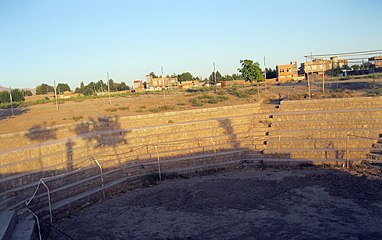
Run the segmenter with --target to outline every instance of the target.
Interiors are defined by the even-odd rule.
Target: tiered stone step
[[[286,112],[295,111],[303,111],[307,110],[309,111],[314,110],[347,109],[370,108],[382,108],[382,97],[358,97],[356,98],[339,98],[323,99],[301,100],[291,100],[281,101],[280,106],[281,111],[288,111]]]
[[[141,127],[154,126],[171,123],[180,123],[217,118],[240,116],[259,113],[257,111],[261,108],[259,103],[240,105],[198,109],[172,112],[168,112],[133,116],[123,117],[116,119],[111,118],[99,119],[96,123],[84,121],[80,123],[60,125],[61,126],[49,127],[38,129],[38,128],[27,131],[16,133],[0,135],[0,142],[3,142],[0,146],[0,151],[8,150],[24,146],[32,145],[47,141],[59,140],[65,138],[74,138],[78,135],[82,135],[91,132],[98,132],[108,130],[125,129]]]
[[[126,165],[122,170],[124,176],[114,179],[105,177],[104,188],[99,184],[95,186],[86,185],[84,181],[80,183],[75,183],[82,191],[70,189],[73,184],[66,185],[51,192],[53,217],[56,219],[71,211],[76,208],[80,207],[88,202],[101,199],[104,190],[107,195],[120,191],[139,186],[142,184],[142,177],[148,174],[158,172],[157,161],[152,161],[150,162],[140,163],[137,165]],[[160,161],[162,173],[170,173],[175,172],[188,173],[192,173],[196,171],[204,171],[229,166],[239,166],[239,159],[243,151],[237,150],[236,151],[222,152],[215,154],[207,154],[168,160]],[[49,209],[46,195],[36,196],[36,202],[33,208],[40,209],[39,213],[46,218],[49,216]]]
[[[366,160],[378,163],[382,163],[382,138],[378,138],[380,139],[375,143],[372,146],[369,152],[366,156]]]
[[[280,111],[274,114],[271,128],[268,135],[267,147],[263,153],[271,156],[279,153],[284,154],[293,159],[308,159],[324,161],[345,159],[358,160],[364,159],[370,147],[375,141],[371,139],[378,137],[381,133],[382,123],[382,97],[376,98],[329,99],[312,100],[290,101],[282,101],[280,105]],[[346,151],[349,153],[346,157]]]
[[[33,142],[33,139],[29,139],[30,146],[4,151],[0,156],[0,169],[6,176],[0,180],[0,185],[4,191],[0,195],[0,208],[10,208],[17,210],[21,208],[26,200],[33,195],[40,178],[45,177],[44,181],[49,187],[53,210],[55,218],[68,209],[80,207],[91,200],[99,200],[104,189],[109,195],[126,188],[139,186],[142,182],[142,177],[150,173],[158,173],[158,159],[162,173],[178,172],[187,173],[216,169],[226,167],[236,167],[240,164],[243,151],[253,150],[262,151],[266,148],[267,134],[272,120],[268,111],[276,111],[272,108],[260,110],[258,103],[253,105],[224,107],[224,113],[220,108],[195,111],[195,114],[185,113],[169,113],[130,117],[123,119],[101,122],[94,126],[83,124],[67,130],[63,127],[54,130],[57,138],[41,144]],[[31,209],[47,217],[48,195],[45,188],[41,185],[31,204]],[[33,223],[33,219],[22,218],[20,222],[26,222],[16,227],[22,233],[13,235],[18,239],[27,238],[28,226],[34,226],[27,222]],[[103,176],[105,187],[101,188],[101,180],[98,167],[86,165],[93,160],[91,156],[98,160],[104,169]],[[41,132],[41,136],[48,134],[51,129]],[[68,137],[74,130],[78,136]],[[64,174],[64,176],[49,178],[58,174]],[[148,127],[138,127],[142,125],[151,125]],[[26,155],[31,157],[25,159]]]
[[[37,225],[33,216],[28,216],[24,217],[18,216],[18,221],[12,234],[11,240],[32,240],[39,239],[39,235],[37,229]]]

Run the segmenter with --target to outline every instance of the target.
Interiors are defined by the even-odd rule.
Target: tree
[[[360,70],[360,66],[361,65],[355,64],[351,66],[352,70],[356,71]]]
[[[16,102],[20,102],[25,100],[25,98],[22,92],[18,89],[12,89],[11,94],[12,96],[12,100]]]
[[[185,81],[189,81],[193,80],[193,77],[191,73],[189,72],[185,72],[177,76],[178,77],[178,81],[181,82]]]
[[[154,72],[150,72],[149,75],[150,76],[153,78],[157,78],[157,76]]]
[[[240,60],[241,66],[242,67],[238,69],[242,74],[244,78],[245,81],[253,82],[255,81],[257,82],[258,98],[260,101],[260,91],[259,87],[260,83],[261,82],[265,81],[264,75],[262,73],[259,63],[257,62],[254,63],[252,60],[244,59],[246,60]]]
[[[42,83],[42,84],[36,87],[36,95],[40,95],[47,94],[49,92],[54,92],[54,87],[44,83]]]
[[[22,92],[24,96],[32,96],[33,95],[31,91],[29,90],[21,90],[21,92]]]
[[[66,91],[71,91],[71,90],[68,84],[64,83],[59,83],[57,86],[57,93],[60,94],[61,94]]]
[[[21,102],[25,100],[24,93],[18,89],[13,89],[11,90],[12,100],[14,102]],[[10,93],[7,91],[4,91],[0,92],[0,103],[10,103]]]
[[[9,92],[5,91],[1,91],[0,94],[0,103],[6,103],[10,102],[10,96]]]
[[[222,80],[223,80],[223,78],[219,71],[216,71],[216,73],[212,72],[209,77],[209,83],[214,85]],[[215,78],[216,76],[216,80]]]
[[[267,79],[276,78],[277,76],[276,69],[266,68],[265,67],[266,73],[266,77]]]
[[[93,95],[93,89],[88,87],[88,89],[87,87],[84,91],[84,95],[87,96]]]

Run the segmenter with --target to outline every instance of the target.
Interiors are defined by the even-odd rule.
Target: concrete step
[[[49,186],[50,190],[50,194],[51,202],[56,202],[76,194],[82,192],[83,192],[96,187],[101,186],[101,178],[99,174],[91,176],[89,176],[86,178],[82,178],[72,181],[62,182],[62,186],[57,186],[54,188]],[[41,185],[40,187],[42,191],[34,197],[32,203],[31,201],[30,208],[33,210],[37,210],[48,205],[48,195],[45,188]],[[103,173],[104,183],[106,183],[118,179],[122,177],[121,170],[119,169],[112,169]],[[49,185],[49,182],[46,184]]]
[[[367,148],[373,145],[374,140],[358,138],[350,138],[348,142],[346,138],[309,138],[304,139],[296,138],[280,138],[280,142],[277,137],[270,137],[267,143],[267,148],[286,148],[290,149],[297,148],[328,148],[345,149],[346,145],[350,148],[355,148],[361,146]]]
[[[308,159],[312,160],[333,159],[345,159],[347,158],[345,149],[333,149],[329,148],[325,149],[279,149],[281,150],[275,149],[270,149],[268,148],[264,150],[264,154],[277,155],[280,151],[280,154],[284,154],[289,155],[289,158],[296,159]],[[350,148],[348,151],[349,154],[348,159],[364,159],[369,150],[368,148]]]
[[[19,217],[17,224],[10,239],[13,240],[31,240],[38,239],[38,233],[36,223],[34,218],[30,215],[29,216],[23,217]]]
[[[366,109],[352,109],[338,110],[316,111],[290,112],[286,112],[274,114],[273,118],[274,118],[273,122],[282,122],[291,121],[320,120],[329,120],[334,118],[339,119],[350,119],[361,118],[378,119],[382,118],[382,108],[376,108],[370,109],[364,108]]]
[[[307,121],[300,120],[284,122],[273,122],[271,125],[273,129],[287,130],[300,129],[302,130],[307,129],[323,129],[346,128],[373,128],[382,126],[382,119],[369,119],[365,118],[357,119],[358,118],[350,119],[340,119],[332,118],[334,119],[318,120],[305,120]]]
[[[366,155],[366,159],[371,160],[382,161],[382,154],[376,153],[369,153],[367,154]]]
[[[14,231],[17,221],[17,217],[16,212],[17,211],[13,210],[5,209],[7,210],[2,210],[0,213],[0,239],[4,240],[8,240],[11,239],[13,231]]]
[[[345,138],[349,135],[356,136],[372,138],[377,138],[381,132],[381,128],[353,129],[345,128],[340,129],[318,129],[296,130],[275,130],[269,131],[269,141],[276,139],[281,135],[281,139],[289,138],[302,139],[306,139],[313,138],[311,139],[320,138],[326,139],[331,138]]]
[[[101,199],[102,197],[102,187],[97,187],[84,192],[82,192],[70,197],[68,197],[52,204],[53,218],[56,219],[68,213],[72,210],[90,202]],[[140,186],[142,177],[150,173],[149,171],[148,173],[137,175],[125,177],[106,183],[104,189],[107,194],[111,194],[115,192],[121,191],[122,189]],[[221,161],[217,163],[211,163],[200,165],[192,165],[188,167],[175,168],[171,168],[163,169],[163,172],[191,172],[196,170],[200,170],[209,168],[213,168],[230,165],[237,165],[239,161],[235,160],[229,160],[226,161]],[[243,151],[231,151],[230,153],[217,153],[218,156],[226,155],[228,159],[229,159],[229,154],[241,154]],[[49,215],[49,208],[45,207],[40,212],[46,219]],[[193,156],[188,158],[178,159],[176,160],[186,162],[191,160],[191,159],[195,160],[201,157]],[[170,163],[174,161],[167,160],[160,163],[162,164]],[[155,162],[151,162],[145,164],[152,165],[157,163]],[[201,158],[212,157],[211,153],[210,155]]]
[[[382,99],[379,97],[359,97],[355,98],[340,98],[322,99],[300,100],[287,100],[281,101],[280,106],[282,110],[290,111],[307,110],[307,109],[312,110],[318,110],[332,108],[337,108],[341,109],[346,108],[357,108],[361,107],[368,108],[378,106],[382,107]]]
[[[16,187],[9,189],[6,191],[0,194],[0,201],[2,201],[8,198],[15,197],[17,197],[17,200],[21,200],[30,195],[32,195],[34,190],[37,185],[39,180],[43,177],[36,179],[33,178],[30,183],[25,183]],[[79,171],[77,170],[76,172],[69,174],[69,178],[76,179],[79,175],[83,178],[88,177],[86,176],[97,174],[99,170],[97,166],[96,167],[94,162],[94,165],[83,169],[83,170]],[[59,178],[55,179],[54,178],[50,180],[45,180],[50,186],[54,188],[54,187],[62,185],[61,181],[63,180]],[[49,175],[47,176],[42,172],[41,171],[40,175],[45,177],[49,179],[55,175],[47,174]],[[61,175],[66,173],[62,172]],[[56,174],[56,175],[60,175],[61,174]]]

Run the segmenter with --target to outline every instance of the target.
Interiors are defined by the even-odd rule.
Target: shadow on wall
[[[81,136],[89,141],[96,140],[97,144],[96,148],[97,147],[108,146],[116,146],[122,144],[127,144],[127,140],[125,138],[128,132],[124,129],[121,129],[121,125],[118,117],[114,118],[108,117],[98,117],[97,119],[89,118],[88,122],[77,125],[76,130],[76,134]]]
[[[0,121],[3,120],[10,118],[12,118],[12,112],[10,108],[8,109],[0,109]],[[31,109],[27,108],[19,107],[13,109],[13,116],[17,116],[25,113],[29,111]]]
[[[226,134],[230,136],[230,140],[233,144],[234,149],[235,148],[239,148],[240,144],[237,140],[237,136],[234,132],[234,130],[232,126],[232,123],[230,119],[224,118],[225,119],[220,119],[218,120],[219,124],[219,128],[220,126],[223,130],[224,128],[225,134]]]
[[[57,129],[53,128],[47,128],[40,125],[34,125],[33,127],[29,129],[27,134],[24,135],[29,139],[33,141],[44,142],[50,140],[56,139],[57,138],[56,133]]]

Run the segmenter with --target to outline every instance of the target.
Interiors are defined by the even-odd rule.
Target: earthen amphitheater
[[[358,176],[349,176],[349,169],[362,161],[377,162],[382,160],[382,146],[379,142],[379,137],[382,132],[382,97],[358,97],[314,100],[284,100],[277,105],[257,103],[114,118],[101,118],[97,120],[9,134],[0,135],[0,233],[1,239],[280,239],[287,237],[293,239],[382,239],[381,226],[382,201],[374,190],[382,186],[380,181],[363,182],[364,189],[356,189],[354,179]],[[342,198],[325,202],[324,194],[337,194],[342,191],[350,199],[357,195],[357,210],[361,205],[362,199],[366,198],[365,215],[361,212],[353,219],[339,213],[330,212],[334,223],[349,222],[332,228],[318,228],[328,220],[315,224],[312,219],[319,218],[325,208],[312,208],[311,224],[305,228],[322,229],[314,233],[292,224],[298,217],[292,217],[299,211],[296,205],[283,208],[282,204],[290,204],[298,202],[294,197],[306,194],[315,194],[313,199],[326,204],[342,204],[354,209]],[[292,179],[288,172],[299,167],[306,169],[302,177],[313,182],[302,191],[294,189],[293,185],[302,187],[296,177]],[[317,187],[322,182],[317,176],[325,175],[328,170],[332,176],[325,184],[332,186],[325,190]],[[151,228],[140,233],[138,217],[150,222]],[[102,216],[118,206],[129,208],[127,213],[120,210],[101,220]],[[278,192],[267,199],[261,193],[265,189]],[[104,225],[98,232],[91,228],[98,219]],[[154,206],[152,218],[143,218],[148,214],[147,205]],[[279,219],[268,212],[270,208],[277,209]],[[342,183],[338,176],[346,176],[349,182]],[[280,204],[269,205],[271,200],[277,198]],[[234,197],[240,198],[245,204],[240,206]],[[164,218],[171,209],[173,219]],[[267,176],[273,178],[271,186],[266,182]],[[357,225],[364,229],[354,234]],[[238,185],[233,179],[239,179],[244,185]],[[289,220],[289,228],[280,221]],[[187,215],[180,218],[182,208]],[[292,187],[284,184],[293,180]],[[196,191],[188,193],[187,186]],[[369,200],[362,191],[373,197]],[[203,202],[191,202],[195,198]],[[210,221],[212,227],[202,221]],[[322,169],[329,165],[335,168]]]

